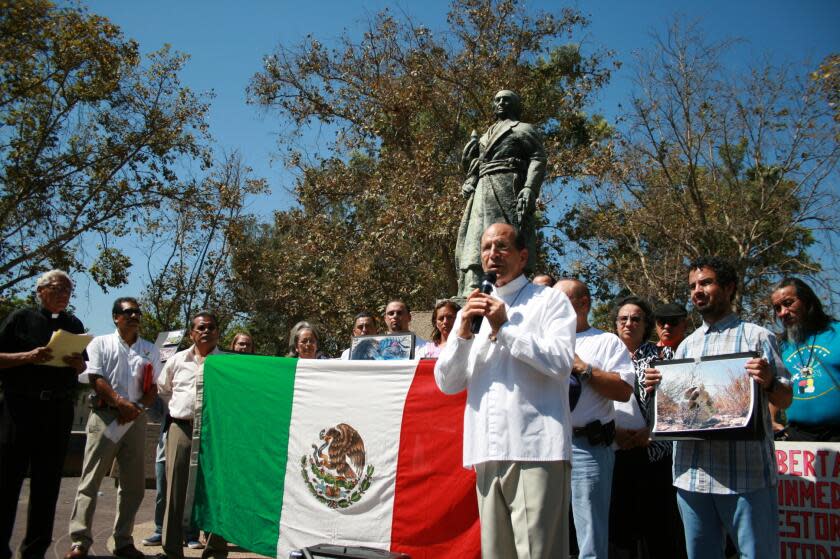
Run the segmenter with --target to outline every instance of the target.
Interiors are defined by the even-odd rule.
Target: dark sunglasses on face
[[[122,309],[116,313],[121,315],[128,316],[134,315],[138,316],[142,316],[143,315],[142,311],[138,308],[124,308],[126,309]]]
[[[615,320],[619,323],[625,323],[627,322],[638,323],[642,321],[642,317],[638,316],[617,316]]]
[[[203,324],[193,328],[195,331],[202,332],[212,332],[216,330],[217,329],[216,325],[210,324],[205,325]]]
[[[685,319],[681,317],[664,317],[662,318],[656,318],[657,323],[663,326],[667,325],[674,326],[679,324]]]

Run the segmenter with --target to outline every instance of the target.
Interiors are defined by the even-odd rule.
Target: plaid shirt
[[[761,440],[703,441],[674,441],[673,483],[677,488],[698,493],[735,494],[751,492],[760,489],[775,486],[777,482],[777,471],[771,425],[766,393],[759,388],[756,393],[760,399],[759,405],[764,423],[765,438]],[[776,338],[771,332],[757,325],[741,321],[734,313],[711,325],[705,323],[680,344],[674,358],[696,357],[748,351],[757,351],[768,360],[774,375],[782,382],[789,383],[789,375],[781,360]]]

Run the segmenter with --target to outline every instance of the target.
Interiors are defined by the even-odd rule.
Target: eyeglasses
[[[194,327],[193,330],[200,332],[212,332],[216,330],[217,326],[213,324],[201,324],[201,325]]]
[[[135,315],[137,316],[141,316],[143,315],[142,311],[138,308],[125,308],[120,310],[115,313],[116,314],[127,316]]]
[[[656,321],[660,326],[670,325],[671,326],[675,326],[681,323],[686,318],[682,317],[664,317],[660,318],[657,318]]]
[[[47,284],[41,287],[57,293],[64,293],[71,294],[73,290],[71,286],[64,284],[60,284],[50,283],[52,284]]]
[[[639,323],[642,321],[642,317],[638,316],[617,316],[616,321],[616,322],[621,323],[631,322],[634,323]]]

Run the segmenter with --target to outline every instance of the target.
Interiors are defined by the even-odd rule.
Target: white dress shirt
[[[158,348],[148,341],[138,337],[134,344],[129,346],[121,337],[118,330],[112,334],[95,337],[86,348],[88,359],[86,371],[79,375],[79,382],[85,384],[90,383],[90,375],[102,376],[118,395],[132,402],[139,402],[143,395],[143,375],[147,365],[151,364],[153,371],[153,381],[157,382],[161,369],[160,357]]]
[[[158,380],[158,392],[162,399],[168,403],[170,416],[176,419],[192,420],[194,416],[196,400],[196,383],[199,373],[203,371],[205,358],[197,354],[194,345],[189,348],[177,353],[168,359]],[[210,354],[222,353],[217,346]]]
[[[495,342],[488,339],[492,328],[485,318],[478,334],[467,340],[457,337],[462,313],[457,314],[453,330],[436,363],[435,379],[442,392],[452,394],[468,389],[464,420],[463,462],[465,467],[489,461],[548,461],[571,460],[571,426],[568,400],[569,378],[574,354],[576,315],[567,297],[558,291],[529,283],[522,274],[516,280],[494,290],[492,295],[505,302],[508,320],[499,330]]]
[[[632,387],[635,386],[635,375],[632,361],[625,345],[615,334],[609,333],[592,327],[577,334],[575,353],[585,362],[604,371],[618,373],[622,380]],[[598,420],[602,423],[607,423],[615,419],[614,402],[598,393],[588,385],[587,381],[582,381],[581,386],[581,394],[575,409],[572,413],[572,426],[577,427],[583,427],[594,420]]]

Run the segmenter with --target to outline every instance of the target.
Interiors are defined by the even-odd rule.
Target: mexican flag
[[[445,396],[436,389],[433,376],[434,361],[363,361],[313,360],[232,354],[208,356],[204,369],[200,438],[193,514],[199,526],[256,553],[286,559],[290,551],[319,543],[366,546],[408,553],[414,559],[448,557],[481,557],[474,473],[462,467],[462,437],[465,394]]]

